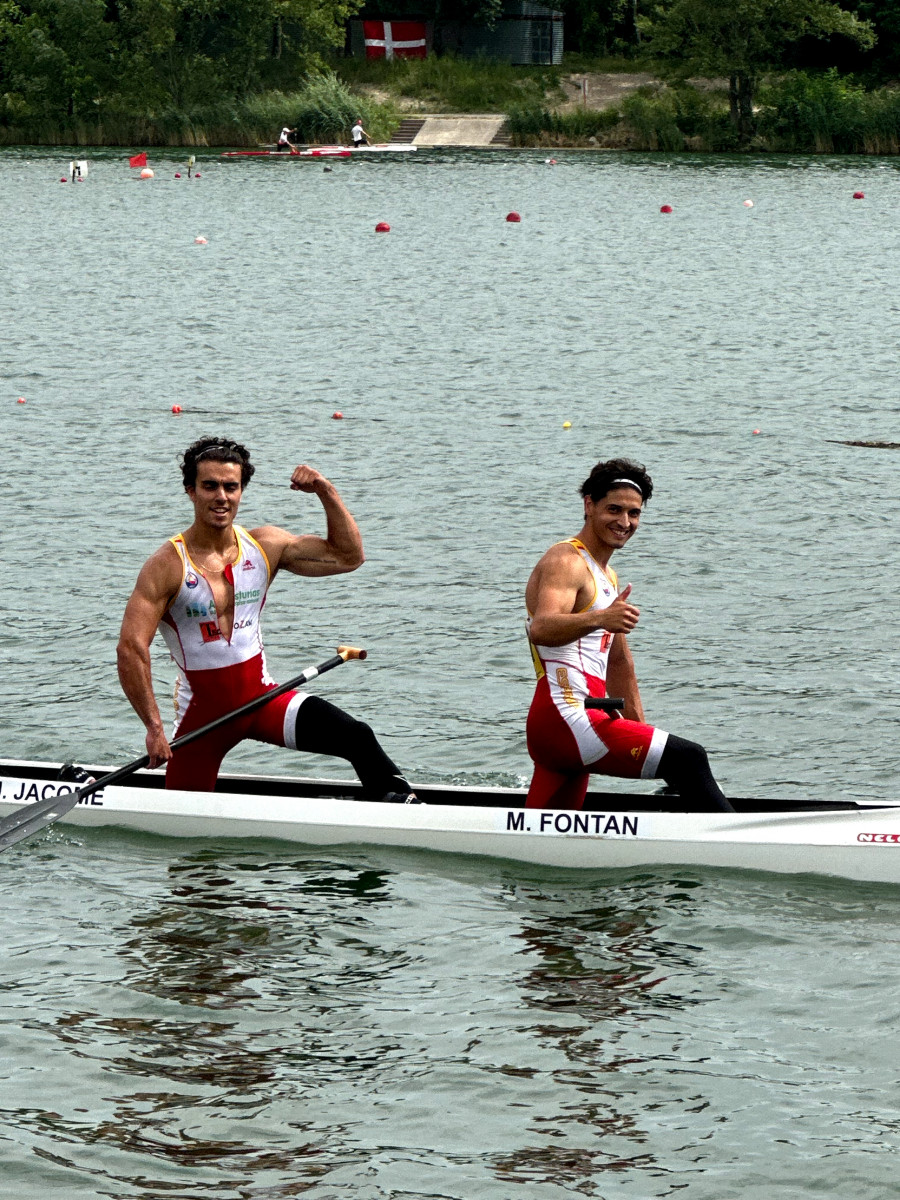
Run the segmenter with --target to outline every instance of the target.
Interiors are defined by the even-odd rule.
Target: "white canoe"
[[[111,826],[182,838],[212,837],[276,839],[313,845],[379,845],[494,857],[561,868],[601,869],[646,868],[678,864],[787,873],[811,873],[872,882],[900,884],[900,807],[861,803],[734,800],[738,813],[679,813],[671,796],[592,792],[582,812],[525,810],[522,790],[423,785],[416,790],[425,803],[418,805],[381,804],[358,800],[358,785],[335,780],[223,775],[216,793],[165,791],[157,773],[143,772],[87,798],[62,819],[83,827]],[[77,785],[55,781],[58,764],[0,760],[0,818],[32,802],[71,793]],[[106,768],[88,768],[99,778]]]

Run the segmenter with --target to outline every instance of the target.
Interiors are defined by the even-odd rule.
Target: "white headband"
[[[612,484],[624,484],[636,489],[643,497],[643,492],[640,486],[632,479],[621,478],[612,480]]]

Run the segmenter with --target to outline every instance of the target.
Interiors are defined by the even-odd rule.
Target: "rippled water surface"
[[[200,432],[246,439],[258,465],[241,520],[318,533],[318,503],[286,489],[292,466],[306,460],[333,477],[362,526],[368,560],[361,572],[329,581],[277,580],[265,617],[271,668],[285,678],[347,640],[369,647],[370,659],[327,676],[316,689],[371,722],[413,778],[514,783],[528,778],[523,728],[531,687],[520,600],[529,569],[549,543],[580,528],[577,486],[597,458],[625,452],[646,462],[658,487],[638,535],[615,565],[643,611],[632,641],[649,718],[708,745],[717,775],[732,794],[896,797],[899,647],[896,590],[900,450],[850,447],[850,440],[899,441],[897,357],[900,181],[893,160],[748,160],[572,154],[551,167],[540,154],[422,154],[398,163],[202,163],[192,180],[174,157],[150,156],[157,177],[141,183],[117,151],[97,154],[86,182],[61,184],[69,155],[13,150],[0,155],[0,426],[8,458],[0,486],[5,574],[1,688],[5,756],[121,763],[142,752],[141,728],[115,683],[114,648],[122,609],[143,559],[191,517],[178,485],[177,454]],[[681,869],[643,874],[578,874],[398,852],[174,841],[58,828],[2,856],[2,1187],[16,1197],[243,1198],[654,1198],[893,1197],[899,903],[892,888]],[[229,758],[234,767],[343,775],[341,765],[248,744]],[[154,662],[161,697],[172,679],[161,651]]]

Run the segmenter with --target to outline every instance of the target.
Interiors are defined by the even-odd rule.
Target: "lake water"
[[[259,469],[242,505],[242,522],[321,532],[318,503],[287,489],[292,466],[306,460],[333,478],[362,526],[368,562],[354,575],[319,581],[278,578],[265,614],[270,668],[283,679],[349,641],[370,651],[314,688],[370,722],[413,779],[514,784],[529,778],[523,723],[533,684],[522,622],[524,580],[544,548],[581,527],[577,487],[595,460],[624,452],[646,463],[657,486],[639,533],[614,564],[643,612],[632,642],[649,720],[705,744],[726,793],[896,799],[900,653],[895,587],[900,451],[846,446],[848,440],[900,441],[897,356],[900,180],[894,160],[645,156],[598,153],[420,153],[405,161],[322,164],[200,159],[201,178],[189,180],[179,152],[150,154],[156,178],[141,182],[122,151],[98,152],[85,182],[60,184],[71,154],[17,149],[0,154],[0,423],[8,462],[1,485],[4,564],[2,704],[5,756],[121,764],[142,753],[142,729],[117,687],[113,654],[123,607],[143,559],[190,520],[176,459],[193,438],[210,431],[247,441]],[[2,1191],[23,1198],[445,1200],[835,1197],[894,1197],[898,904],[894,889],[726,872],[571,873],[390,851],[177,841],[58,828],[2,857]],[[246,744],[228,758],[230,767],[343,776],[342,764]],[[154,662],[161,699],[173,680],[161,647]]]

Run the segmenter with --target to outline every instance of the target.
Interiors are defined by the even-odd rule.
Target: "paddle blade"
[[[38,832],[58,819],[73,808],[78,802],[81,792],[64,794],[30,805],[11,814],[0,823],[0,852]]]

